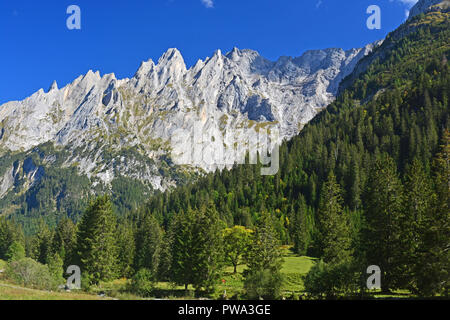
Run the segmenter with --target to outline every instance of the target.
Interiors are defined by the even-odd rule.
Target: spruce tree
[[[195,221],[195,214],[190,208],[186,212],[182,211],[175,216],[170,230],[172,238],[171,257],[171,279],[174,283],[185,286],[185,291],[188,291],[188,285],[194,282],[194,277],[192,270],[194,262],[193,253],[193,249],[195,245],[193,242],[192,231]]]
[[[93,284],[97,284],[101,281],[114,279],[116,275],[116,267],[117,251],[115,235],[116,219],[112,208],[112,204],[108,196],[102,196],[91,202],[89,206],[83,215],[79,226],[79,230],[77,236],[77,252],[80,263],[81,271],[89,276]]]
[[[53,239],[54,233],[49,228],[46,222],[41,218],[39,222],[37,233],[34,236],[31,241],[31,257],[35,260],[42,264],[46,264],[49,257],[52,253],[52,249]]]
[[[246,258],[248,268],[244,272],[244,286],[250,298],[264,298],[275,299],[279,297],[282,282],[281,269],[283,260],[280,248],[279,238],[273,226],[274,222],[269,213],[263,212],[260,217],[252,238],[252,244]]]
[[[428,216],[435,197],[429,178],[424,170],[422,163],[416,158],[408,169],[405,180],[404,216],[401,222],[401,231],[402,235],[400,238],[403,250],[401,251],[403,259],[402,258],[403,272],[404,277],[403,286],[411,288],[413,291],[417,291],[417,280],[422,277],[423,272],[422,267],[422,262],[425,262],[423,236],[427,232],[428,226]]]
[[[448,296],[450,292],[450,134],[447,129],[442,138],[443,142],[441,149],[434,162],[433,175],[434,173],[434,185],[436,196],[427,216],[422,233],[422,248],[418,263],[420,272],[417,272],[417,289],[419,293],[424,296],[433,296],[437,294],[441,294]]]
[[[59,222],[56,228],[52,248],[52,252],[58,253],[63,260],[63,264],[65,268],[66,268],[74,262],[76,250],[77,240],[77,230],[76,226],[70,218],[64,217]]]
[[[362,245],[364,246],[365,258],[367,266],[376,265],[380,267],[382,276],[381,281],[382,291],[387,292],[396,287],[398,279],[401,275],[400,262],[398,258],[401,253],[402,248],[401,243],[401,226],[400,222],[402,218],[403,208],[403,190],[401,182],[398,176],[395,162],[388,155],[384,155],[375,162],[368,180],[368,184],[365,197],[365,225],[362,232]]]
[[[171,229],[172,244],[171,253],[171,257],[172,261],[171,266],[172,281],[185,287],[186,292],[189,284],[192,284],[197,291],[203,289],[207,291],[211,291],[218,281],[223,259],[223,250],[221,232],[221,227],[217,213],[211,204],[207,206],[203,206],[200,210],[196,212],[190,209],[186,213],[182,212],[176,216]]]
[[[157,273],[160,260],[162,237],[162,231],[157,220],[148,212],[142,219],[138,227],[136,237],[136,270],[143,268],[150,270],[155,276]]]
[[[16,223],[12,220],[8,220],[4,217],[0,217],[0,259],[7,260],[6,255],[11,245],[15,242],[20,243],[24,248],[25,244],[25,238],[21,226]]]
[[[307,208],[306,203],[302,195],[299,203],[298,209],[293,212],[293,218],[291,222],[292,226],[292,230],[291,232],[294,245],[294,251],[298,254],[303,256],[307,254],[308,247],[311,240],[309,233],[307,215]]]
[[[223,227],[213,203],[206,204],[197,212],[192,236],[193,242],[195,244],[193,252],[194,262],[192,271],[194,274],[194,280],[192,284],[197,291],[204,290],[207,292],[212,292],[219,282],[221,272],[225,258],[224,258],[222,233]]]
[[[117,247],[118,251],[117,262],[117,266],[118,276],[127,278],[131,277],[134,273],[133,265],[134,263],[136,247],[134,231],[132,225],[125,219],[118,223],[116,230]]]
[[[334,264],[346,261],[350,258],[351,252],[351,232],[349,222],[349,218],[345,213],[342,207],[342,192],[341,188],[337,182],[334,174],[330,173],[328,180],[324,185],[321,192],[319,208],[318,213],[321,251],[324,253],[322,257],[325,263]]]

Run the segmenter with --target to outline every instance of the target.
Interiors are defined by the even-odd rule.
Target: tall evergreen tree
[[[37,233],[34,236],[31,241],[31,247],[30,251],[31,253],[31,257],[42,264],[46,264],[48,259],[52,253],[52,246],[54,233],[48,226],[46,222],[42,218],[40,220]]]
[[[9,220],[3,217],[0,217],[0,259],[7,260],[6,255],[10,247],[14,242],[18,242],[23,246],[25,246],[25,239],[22,228],[15,221]]]
[[[116,228],[116,234],[118,254],[117,259],[117,266],[118,276],[123,277],[129,278],[135,273],[133,268],[136,251],[135,236],[133,228],[131,224],[125,219],[119,222]]]
[[[417,291],[416,286],[417,280],[422,277],[422,267],[421,262],[424,257],[423,245],[423,235],[427,228],[427,217],[431,209],[431,205],[435,198],[429,178],[426,173],[421,162],[416,158],[406,173],[405,183],[404,212],[403,220],[401,221],[402,235],[399,240],[402,242],[402,261],[404,278],[403,285]]]
[[[195,223],[192,231],[193,233],[192,238],[195,245],[193,252],[194,262],[192,271],[195,275],[193,283],[194,288],[198,291],[203,289],[207,292],[212,292],[218,283],[225,258],[224,256],[222,231],[224,227],[219,218],[217,211],[212,203],[208,203],[201,207],[199,211],[196,215]]]
[[[342,207],[342,192],[341,188],[337,182],[334,174],[330,173],[328,180],[324,185],[321,192],[318,214],[319,221],[320,243],[323,254],[322,257],[325,263],[334,264],[348,260],[351,254],[351,234],[349,217],[345,213]]]
[[[116,217],[113,212],[112,204],[108,196],[102,196],[91,202],[85,213],[83,215],[78,229],[77,240],[77,252],[80,263],[81,271],[88,274],[92,283],[96,284],[100,281],[114,279],[116,272],[116,267],[117,251],[115,235]]]
[[[282,281],[281,271],[282,261],[279,239],[273,226],[274,222],[269,213],[263,212],[253,234],[252,244],[246,258],[248,268],[244,273],[244,286],[248,294],[252,298],[278,298]]]
[[[60,220],[56,228],[52,247],[53,247],[52,251],[55,253],[58,253],[63,260],[63,264],[65,268],[66,268],[74,262],[76,252],[77,238],[77,227],[70,218],[66,217]]]
[[[171,230],[172,240],[171,259],[172,257],[171,269],[172,279],[175,283],[184,285],[187,291],[188,285],[191,284],[198,290],[202,288],[208,291],[212,289],[218,280],[221,264],[223,257],[221,229],[217,213],[213,207],[209,206],[207,207],[203,206],[197,213],[189,209],[186,213],[182,212],[176,216]]]
[[[306,255],[311,239],[310,239],[308,222],[307,217],[307,208],[306,203],[302,195],[299,204],[298,209],[293,212],[293,218],[291,222],[293,230],[291,232],[294,245],[294,250],[297,254],[302,255]]]
[[[365,211],[365,217],[366,221],[363,231],[362,238],[367,266],[372,265],[380,266],[382,275],[381,286],[383,291],[387,293],[391,289],[396,288],[398,277],[401,276],[399,268],[400,264],[398,257],[403,249],[401,246],[401,231],[400,222],[402,218],[403,208],[403,192],[402,185],[397,173],[397,169],[393,159],[388,156],[384,155],[375,162],[368,180],[368,184],[366,192]]]
[[[450,292],[450,134],[447,129],[442,138],[443,142],[441,149],[434,162],[434,181],[436,196],[432,208],[427,216],[422,233],[422,249],[418,261],[419,270],[416,275],[417,279],[417,289],[420,294],[426,296],[432,296],[438,294],[443,294],[448,296]]]
[[[162,237],[162,231],[158,222],[151,213],[147,213],[142,219],[138,227],[136,237],[136,270],[143,268],[150,270],[155,276],[157,273],[160,260]]]

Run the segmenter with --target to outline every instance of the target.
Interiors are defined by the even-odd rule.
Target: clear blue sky
[[[125,1],[85,0],[15,0],[0,2],[0,103],[24,98],[41,88],[48,89],[54,79],[62,87],[90,69],[99,70],[101,74],[114,72],[118,78],[132,77],[141,61],[151,59],[156,61],[169,47],[176,47],[181,51],[188,66],[212,54],[217,48],[227,53],[235,46],[242,49],[247,48],[256,50],[268,59],[275,60],[280,56],[299,56],[306,50],[332,47],[353,48],[381,39],[405,21],[405,12],[415,0],[129,0]],[[366,8],[373,4],[379,5],[382,11],[382,30],[369,30],[366,26]],[[73,3],[81,8],[81,30],[68,30],[66,26],[66,9]]]

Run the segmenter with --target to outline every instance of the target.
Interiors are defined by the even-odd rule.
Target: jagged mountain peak
[[[176,48],[170,48],[161,56],[156,65],[151,59],[142,63],[133,78],[117,80],[114,74],[101,75],[99,71],[89,71],[59,90],[55,82],[47,93],[41,90],[23,101],[8,103],[0,107],[0,120],[1,128],[0,148],[3,152],[16,151],[27,151],[48,141],[68,151],[70,155],[65,161],[66,165],[75,165],[82,174],[99,179],[108,185],[117,173],[108,167],[123,161],[110,155],[124,148],[136,147],[145,159],[155,162],[140,173],[129,167],[120,171],[150,182],[155,189],[163,189],[169,184],[155,167],[161,157],[173,157],[173,161],[177,162],[177,155],[189,151],[186,144],[174,145],[170,143],[175,130],[193,128],[198,121],[206,125],[207,133],[219,138],[216,143],[244,148],[248,136],[237,135],[239,128],[249,128],[247,135],[257,135],[256,122],[265,129],[276,127],[280,130],[280,139],[288,139],[298,133],[300,129],[333,100],[340,82],[363,56],[371,51],[367,48],[345,51],[341,49],[311,50],[298,57],[280,57],[275,63],[263,57],[256,51],[236,48],[224,55],[217,49],[212,56],[187,69],[182,54]],[[209,165],[194,164],[208,171],[217,168]]]
[[[58,90],[58,85],[56,81],[57,80],[54,80],[48,91],[48,92],[56,90]]]

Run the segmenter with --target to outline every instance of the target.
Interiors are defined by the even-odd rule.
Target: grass
[[[108,298],[103,298],[93,295],[81,293],[63,292],[53,292],[45,291],[23,288],[2,283],[0,283],[0,300],[104,300]]]
[[[315,259],[313,258],[302,256],[298,256],[292,253],[288,247],[283,250],[283,260],[284,260],[281,271],[284,277],[283,291],[286,295],[290,295],[293,293],[300,293],[304,290],[303,279],[315,263]],[[228,298],[233,297],[240,297],[243,293],[243,272],[246,268],[246,265],[239,265],[236,274],[233,273],[233,267],[226,267],[223,278],[226,283],[221,283],[218,287],[216,293],[217,297],[221,297],[225,291]]]
[[[281,271],[284,276],[284,280],[283,290],[286,296],[290,296],[294,293],[298,294],[303,292],[304,288],[303,283],[303,279],[314,264],[315,258],[294,255],[287,246],[283,251],[283,257],[284,261]],[[244,294],[243,273],[246,269],[246,265],[238,265],[236,274],[233,273],[233,267],[228,265],[225,269],[214,294],[207,298],[221,299],[225,292],[227,297],[233,299],[244,298]],[[103,292],[108,296],[122,300],[132,300],[141,299],[143,298],[127,292],[128,279],[120,279],[112,282],[102,283],[97,287],[93,288],[92,292],[96,294]],[[184,286],[179,286],[166,282],[157,282],[153,294],[153,298],[164,299],[190,299],[194,298],[194,288],[190,285],[188,294],[184,291]]]

